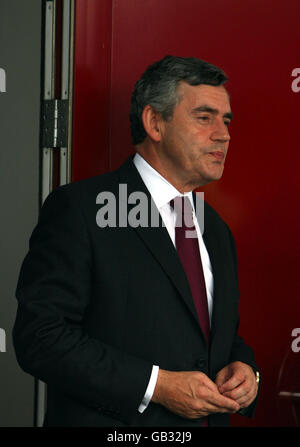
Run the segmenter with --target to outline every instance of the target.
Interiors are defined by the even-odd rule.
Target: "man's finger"
[[[240,385],[233,390],[229,392],[224,393],[223,395],[230,398],[235,400],[241,407],[247,407],[254,399],[257,393],[257,387],[247,385],[246,381]]]
[[[254,389],[252,389],[246,394],[237,399],[237,401],[241,407],[241,408],[249,406],[252,403],[256,396],[257,392],[257,387],[254,387]]]
[[[208,402],[212,405],[219,411],[223,410],[224,412],[226,411],[235,412],[233,411],[238,411],[240,407],[238,403],[232,399],[222,395],[218,393],[210,393],[207,399]]]
[[[219,389],[220,393],[224,394],[226,392],[232,391],[242,383],[243,383],[244,379],[236,375],[233,375],[233,376],[219,387]]]
[[[247,407],[254,401],[256,394],[255,394],[250,393],[246,395],[237,400],[240,406],[240,408],[245,408]]]
[[[252,388],[245,381],[243,382],[232,390],[230,391],[225,392],[222,394],[229,398],[234,400],[237,401],[242,397],[249,394],[250,393]]]
[[[201,373],[201,380],[203,383],[210,391],[219,393],[219,391],[218,387],[208,376],[203,373]]]
[[[216,377],[215,384],[219,387],[228,380],[228,373],[225,372],[227,371],[221,371]]]

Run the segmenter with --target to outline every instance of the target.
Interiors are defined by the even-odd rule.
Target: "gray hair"
[[[203,84],[215,86],[219,86],[223,84],[227,81],[227,77],[223,70],[207,62],[197,58],[186,58],[171,56],[167,56],[160,60],[149,66],[141,77],[136,83],[131,98],[130,118],[132,142],[136,145],[144,141],[147,135],[142,122],[142,113],[146,105],[149,105],[159,112],[166,122],[172,118],[174,109],[181,99],[178,93],[177,89],[179,82],[184,81],[191,85],[198,85]]]

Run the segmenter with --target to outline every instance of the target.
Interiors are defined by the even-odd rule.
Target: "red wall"
[[[293,408],[288,398],[278,399],[278,391],[300,391],[300,355],[291,351],[292,329],[300,327],[299,278],[297,266],[297,238],[299,183],[300,94],[292,91],[292,70],[300,65],[299,53],[300,31],[299,23],[300,9],[299,0],[215,0],[211,3],[203,0],[96,0],[77,0],[76,31],[73,180],[96,175],[119,166],[133,150],[131,145],[128,119],[130,96],[135,82],[150,63],[168,54],[199,57],[222,67],[229,76],[228,89],[230,93],[234,119],[231,128],[231,142],[222,180],[204,188],[206,200],[214,206],[229,224],[235,236],[239,257],[241,333],[254,350],[262,372],[261,396],[254,421],[234,415],[231,424],[259,426],[296,425],[297,406]]]

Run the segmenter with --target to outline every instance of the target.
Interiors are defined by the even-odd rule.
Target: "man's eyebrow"
[[[206,112],[216,115],[220,112],[218,110],[206,105],[202,105],[197,107],[192,110],[192,114],[196,114],[202,112]],[[224,118],[227,118],[231,120],[233,119],[233,114],[232,112],[228,112],[223,115]]]

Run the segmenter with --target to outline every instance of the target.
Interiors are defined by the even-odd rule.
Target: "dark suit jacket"
[[[119,170],[58,188],[48,196],[41,210],[39,221],[30,238],[30,249],[22,265],[16,295],[19,303],[13,334],[16,355],[21,368],[47,384],[47,401],[46,426],[201,426],[201,419],[190,420],[179,417],[158,404],[151,403],[142,415],[137,411],[148,384],[153,364],[170,371],[202,371],[214,380],[218,371],[230,362],[240,360],[256,368],[253,352],[237,334],[239,318],[238,313],[239,296],[235,244],[229,228],[209,205],[205,204],[205,224],[204,239],[212,264],[214,280],[213,315],[209,350],[199,324],[188,283],[176,251],[165,227],[155,228],[99,228],[96,222],[96,214],[99,209],[96,198],[100,191],[110,191],[118,198],[119,184],[128,184],[128,194],[136,190],[149,194],[130,157]],[[210,417],[210,426],[228,425],[229,415],[215,414]],[[255,404],[248,408],[248,415],[252,415]]]

